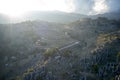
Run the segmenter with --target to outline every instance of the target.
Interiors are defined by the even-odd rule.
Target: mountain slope
[[[0,23],[17,23],[22,22],[28,20],[32,21],[37,20],[50,22],[61,23],[68,23],[73,22],[80,19],[85,18],[91,18],[95,19],[99,17],[105,17],[109,19],[120,19],[119,12],[108,13],[95,15],[85,15],[77,13],[68,13],[56,11],[53,11],[49,12],[51,11],[47,12],[48,11],[44,12],[39,12],[35,11],[37,12],[33,11],[35,12],[29,12],[25,14],[20,17],[15,18],[11,18],[7,16],[0,14]]]

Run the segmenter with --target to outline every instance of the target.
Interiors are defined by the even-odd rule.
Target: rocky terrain
[[[12,24],[1,24],[0,27],[0,37],[1,35],[0,44],[0,55],[1,53],[0,60],[0,69],[1,67],[0,78],[2,80],[118,80],[118,79],[120,75],[120,24],[119,20],[112,20],[102,17],[100,17],[96,19],[87,18],[81,19],[77,21],[67,24],[52,23],[48,22],[38,21],[28,21],[20,23]]]

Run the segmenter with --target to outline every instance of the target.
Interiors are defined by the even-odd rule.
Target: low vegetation
[[[5,24],[0,26],[0,38],[1,36],[0,43],[0,54],[1,52],[0,61],[0,65],[1,71],[0,76],[0,80],[14,80],[15,77],[16,79],[17,80],[110,80],[114,79],[119,76],[120,72],[119,68],[120,66],[120,28],[119,26],[120,24],[118,20],[110,20],[106,18],[102,17],[97,18],[99,19],[92,19],[88,18],[79,20],[75,22],[73,22],[69,24],[61,24],[44,22],[39,22],[33,21],[14,24]],[[60,48],[68,46],[72,43],[75,44],[73,43],[79,42],[79,44],[71,46],[71,47],[60,50]],[[56,46],[61,47],[56,49]],[[67,26],[67,28],[64,27]]]

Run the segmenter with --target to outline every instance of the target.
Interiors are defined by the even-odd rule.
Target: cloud
[[[103,13],[116,11],[120,10],[120,4],[119,6],[120,0],[68,0],[68,4],[69,2],[72,6],[71,5],[71,9],[74,9],[72,11],[83,14],[88,14],[86,15],[93,14],[91,15],[96,14],[102,14]]]
[[[75,9],[73,11],[77,12],[78,13],[85,14],[89,12],[91,9],[92,11],[93,1],[91,0],[69,0],[69,2],[67,2],[72,4],[71,9]]]
[[[118,11],[120,11],[120,0],[106,0],[107,4],[109,7],[109,12]]]
[[[76,6],[75,8],[74,0],[65,0],[66,6],[67,4],[68,12],[75,12]]]
[[[72,12],[84,14],[88,14],[86,15],[93,14],[91,15],[95,14],[98,14],[107,12],[111,12],[120,10],[120,4],[119,6],[120,0],[0,0],[0,13],[2,13],[10,15],[16,15],[25,13],[23,12],[34,11],[53,11],[55,10],[67,12]]]
[[[89,15],[90,14],[95,14],[104,13],[108,11],[108,7],[106,3],[106,0],[74,0],[74,2],[73,2],[75,6],[75,10],[76,12]]]
[[[109,7],[108,6],[106,3],[106,0],[94,0],[93,12],[96,14],[108,12]]]

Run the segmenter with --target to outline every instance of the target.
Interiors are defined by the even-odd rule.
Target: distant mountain
[[[75,21],[80,19],[81,18],[85,18],[89,16],[87,16],[82,14],[70,13],[61,12],[57,11],[52,11],[54,12],[50,11],[52,12],[31,12],[26,14],[25,17],[26,19],[35,20],[39,19],[39,20],[51,22],[62,23],[66,23]]]
[[[120,19],[120,12],[109,12],[111,13],[100,14],[92,16],[91,15],[92,18],[103,17],[107,17],[109,19],[118,19],[116,20]]]
[[[84,18],[88,17],[85,15],[73,13],[68,13],[56,11],[52,11],[48,12],[47,11],[43,12],[39,12],[35,11],[37,12],[29,12],[23,15],[22,17],[18,18],[9,19],[9,17],[5,16],[5,17],[2,15],[0,15],[0,23],[15,23],[22,22],[28,20],[32,20],[30,21],[37,20],[50,22],[63,23],[67,23],[75,21],[81,19],[79,18]]]
[[[76,21],[82,18],[93,18],[102,17],[106,17],[110,19],[120,19],[120,14],[119,16],[120,12],[114,12],[102,14],[94,15],[88,15],[90,16],[76,13],[68,13],[57,11],[51,11],[47,12],[49,11],[42,12],[38,11],[33,11],[35,12],[29,12],[23,15],[22,17],[18,18],[9,18],[8,16],[0,14],[0,23],[17,23],[29,20],[33,21],[34,20],[38,20],[50,22],[63,23],[68,23]]]

